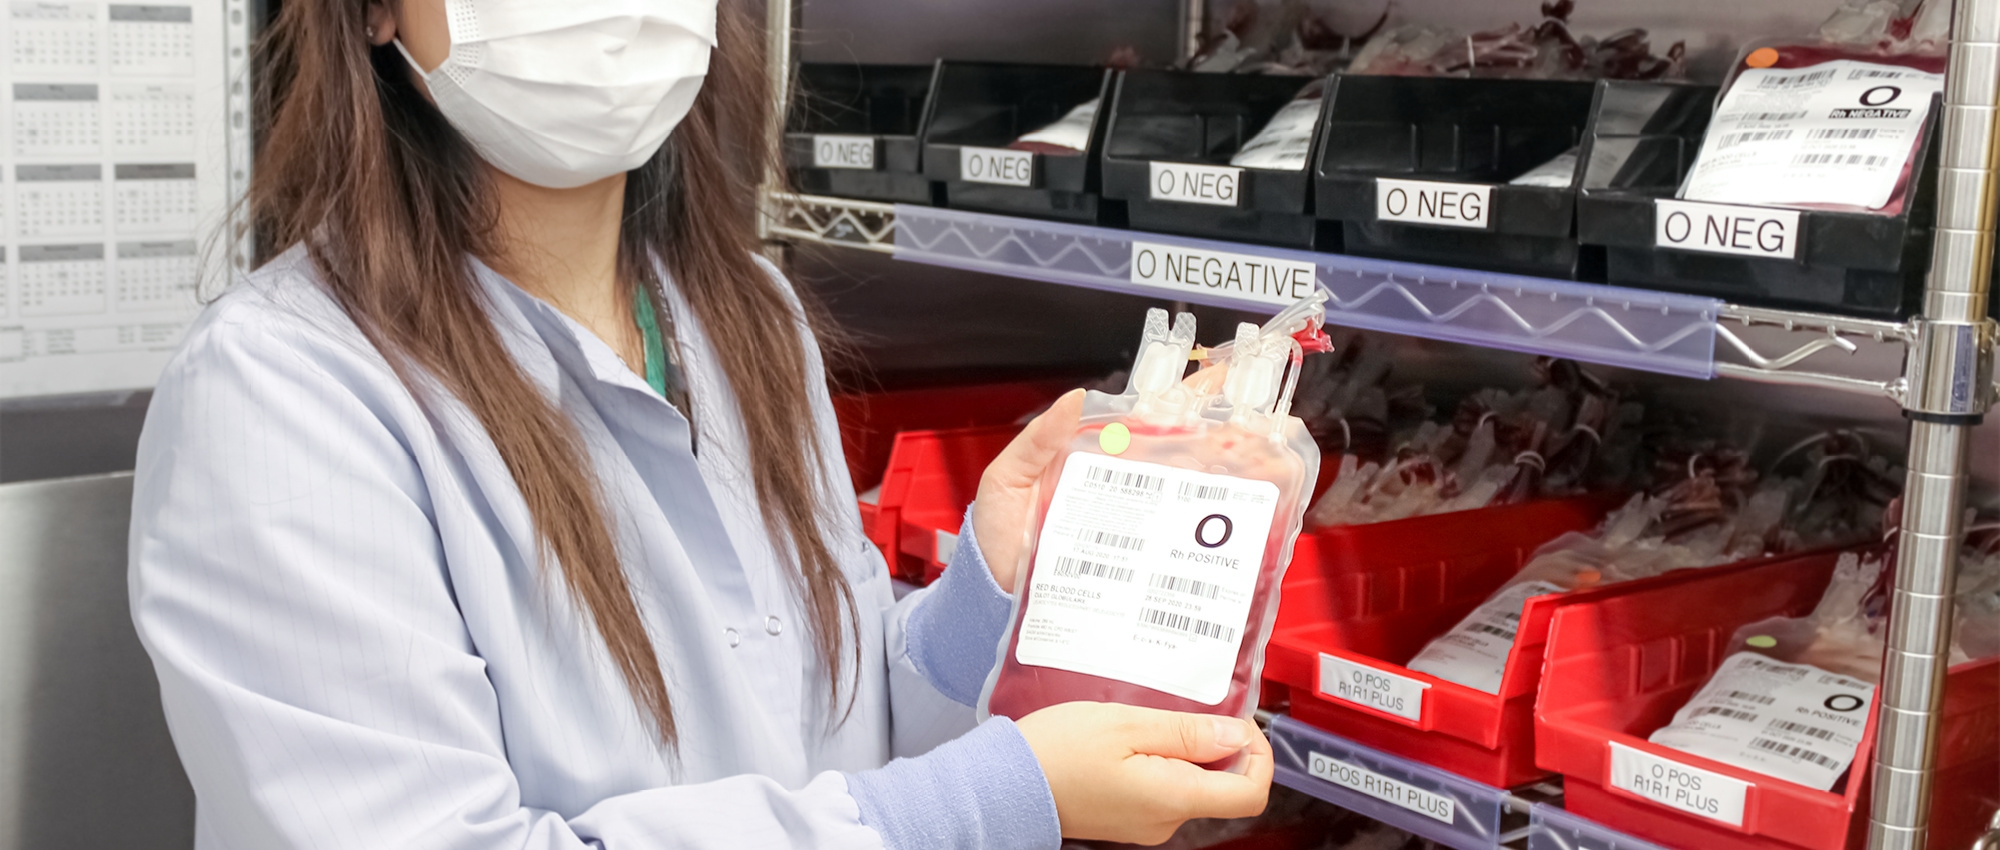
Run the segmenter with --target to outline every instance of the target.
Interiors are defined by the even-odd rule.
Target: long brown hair
[[[539,392],[508,354],[477,289],[468,257],[494,257],[496,215],[484,165],[411,81],[408,67],[392,47],[371,48],[364,30],[367,0],[287,0],[259,46],[261,136],[247,206],[260,243],[258,262],[303,243],[323,285],[421,400],[424,379],[434,381],[476,415],[504,459],[535,523],[542,565],[556,564],[570,595],[590,616],[637,704],[669,748],[676,740],[674,716],[661,668],[616,549],[608,510],[572,422]],[[774,159],[768,122],[771,100],[757,32],[732,0],[718,9],[716,49],[701,94],[658,155],[628,175],[619,262],[622,281],[652,293],[660,284],[651,258],[658,257],[708,336],[736,398],[735,411],[747,436],[754,488],[777,551],[795,556],[796,580],[836,706],[850,662],[858,664],[854,595],[825,540],[823,460],[808,402],[807,357],[799,323],[783,317],[815,318],[755,262],[757,188]]]

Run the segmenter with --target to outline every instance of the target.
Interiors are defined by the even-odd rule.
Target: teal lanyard
[[[645,363],[645,379],[650,387],[679,411],[689,424],[690,434],[690,450],[694,449],[697,441],[693,425],[693,416],[689,396],[678,366],[667,354],[666,340],[652,300],[643,289],[634,287],[634,316],[641,332]]]
[[[634,311],[643,341],[646,380],[653,390],[664,398],[668,397],[668,367],[663,339],[652,299],[648,297],[642,288],[634,287]]]

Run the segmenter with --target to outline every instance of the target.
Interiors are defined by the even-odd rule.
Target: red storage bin
[[[1771,616],[1803,616],[1817,604],[1833,572],[1836,554],[1820,553],[1773,560],[1752,568],[1704,574],[1701,579],[1565,606],[1554,618],[1548,643],[1545,681],[1536,721],[1538,763],[1565,776],[1565,808],[1610,828],[1667,846],[1721,850],[1839,850],[1864,846],[1869,812],[1868,789],[1876,722],[1872,717],[1847,776],[1831,791],[1820,791],[1647,742],[1645,737],[1668,722],[1720,664],[1736,628]],[[1929,843],[1938,848],[1965,848],[1983,828],[2000,790],[2000,657],[1961,665],[1948,671]],[[1734,787],[1743,789],[1741,826],[1682,811],[1611,785],[1610,766],[1614,747],[1630,748],[1622,757],[1677,778],[1699,781],[1718,812],[1733,809]]]
[[[870,491],[883,484],[898,435],[902,432],[1010,424],[1059,397],[1079,382],[1075,376],[1006,382],[932,387],[833,396],[832,403],[840,428],[843,453],[857,495],[870,495],[858,503],[864,531],[890,561],[893,572],[900,576],[922,575],[922,563],[899,564],[900,526],[899,505],[884,509]]]
[[[907,581],[928,585],[940,575],[956,544],[965,512],[975,496],[983,472],[1022,428],[1010,425],[931,431],[907,431],[897,435],[882,485],[875,527],[894,541],[892,552],[896,552],[897,573]]]
[[[1299,720],[1375,749],[1420,761],[1495,787],[1514,787],[1547,775],[1534,761],[1533,712],[1549,618],[1559,606],[1685,579],[1687,572],[1577,592],[1536,597],[1526,602],[1498,695],[1408,669],[1405,664],[1517,573],[1539,546],[1567,532],[1589,530],[1623,500],[1619,495],[1594,495],[1328,529],[1301,536],[1284,583],[1281,609],[1267,653],[1265,679],[1289,687],[1290,713]],[[1374,684],[1364,691],[1385,698],[1380,708],[1323,693],[1322,672],[1328,670]]]

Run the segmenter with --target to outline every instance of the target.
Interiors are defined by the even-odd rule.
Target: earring
[[[371,26],[365,27],[366,38],[371,41],[375,38],[375,29]]]

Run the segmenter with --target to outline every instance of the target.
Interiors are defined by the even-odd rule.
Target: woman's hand
[[[1035,512],[1035,485],[1074,432],[1080,419],[1084,390],[1074,390],[1061,397],[1049,410],[1032,420],[985,470],[978,489],[971,519],[979,548],[998,585],[1011,594],[1014,590],[1017,571]]]
[[[1273,769],[1272,747],[1256,725],[1231,717],[1173,712],[1108,703],[1075,702],[1056,705],[1029,714],[1016,723],[1040,763],[1055,801],[1064,838],[1107,840],[1152,845],[1166,841],[1187,819],[1209,817],[1232,818],[1260,815],[1266,806]],[[1197,764],[1219,761],[1241,751],[1245,770],[1242,774],[1204,769]]]

